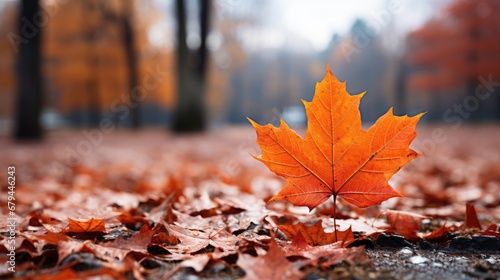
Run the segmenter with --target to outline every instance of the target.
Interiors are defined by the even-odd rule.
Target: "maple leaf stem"
[[[334,230],[335,236],[335,240],[337,243],[338,239],[337,234],[336,217],[336,203],[337,195],[333,195],[333,200],[334,204],[333,211]]]

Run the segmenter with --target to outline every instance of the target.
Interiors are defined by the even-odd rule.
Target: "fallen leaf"
[[[466,207],[466,213],[464,225],[464,229],[465,227],[467,229],[474,228],[482,229],[479,221],[477,215],[475,208],[472,204],[468,204],[467,202]]]
[[[68,236],[62,233],[57,233],[53,232],[48,229],[44,229],[48,232],[44,235],[38,236],[36,236],[40,239],[44,240],[49,244],[57,245],[59,241],[66,241],[70,239]]]
[[[177,220],[177,217],[172,212],[172,202],[175,198],[175,197],[176,192],[171,194],[165,198],[161,204],[151,210],[151,212],[147,215],[148,219],[155,223],[156,225],[162,219],[168,222],[172,223]]]
[[[308,128],[303,139],[282,120],[278,129],[270,124],[262,126],[250,119],[249,120],[256,130],[258,143],[262,154],[256,158],[265,164],[270,170],[287,179],[287,185],[269,201],[286,200],[297,206],[306,206],[311,210],[333,196],[335,201],[337,195],[357,207],[366,207],[379,204],[387,199],[402,196],[390,187],[388,180],[405,164],[419,155],[408,147],[416,135],[415,127],[422,114],[413,117],[393,115],[392,108],[384,115],[367,131],[362,130],[359,104],[364,93],[352,96],[346,91],[346,85],[333,76],[328,66],[324,80],[317,84],[312,102],[303,101],[308,119]]]
[[[422,229],[422,221],[428,217],[417,214],[405,211],[390,210],[386,210],[385,213],[387,217],[387,221],[390,226],[389,231],[393,231],[403,236],[407,239],[412,240],[417,240],[421,238],[416,234]]]
[[[319,267],[326,268],[332,265],[345,261],[352,264],[360,264],[369,262],[369,258],[363,247],[341,248],[340,243],[333,243],[331,244],[316,246],[312,246],[305,248],[296,248],[291,244],[284,246],[284,252],[287,257],[300,257],[308,259],[311,265]]]
[[[438,242],[444,239],[450,232],[449,226],[448,228],[446,225],[446,223],[445,222],[442,226],[436,229],[430,233],[420,234],[418,235],[421,237],[431,241]]]
[[[494,236],[498,238],[500,238],[500,227],[494,224],[491,224],[486,230],[482,232],[482,234],[490,236]]]
[[[241,267],[245,272],[245,279],[267,279],[271,280],[286,279],[301,279],[301,272],[286,258],[286,254],[281,250],[276,242],[272,237],[267,254],[263,256],[253,257],[247,254],[239,254],[237,265]]]
[[[92,245],[92,243],[88,240],[81,242],[73,240],[69,240],[65,241],[62,241],[58,243],[58,247],[57,248],[59,259],[58,258],[58,263],[60,263],[68,256],[74,253],[90,253],[94,255],[96,254],[96,252]]]
[[[194,269],[195,271],[199,272],[203,271],[206,266],[212,258],[212,254],[199,254],[190,259],[182,261],[179,265],[180,266],[185,268],[190,267]]]
[[[175,236],[180,240],[180,244],[176,245],[171,249],[176,249],[184,253],[194,253],[206,248],[209,244],[224,251],[236,251],[237,249],[236,243],[239,239],[239,238],[227,232],[224,228],[220,229],[196,230],[188,229],[175,225],[170,225],[163,222],[164,226],[168,230],[169,234]]]
[[[100,219],[92,218],[88,220],[84,221],[72,220],[74,219],[68,218],[68,226],[64,231],[64,232],[69,233],[106,233],[105,224],[105,223],[104,219]]]
[[[44,250],[42,249],[47,245],[57,245],[61,241],[67,241],[72,239],[63,233],[56,233],[42,226],[40,231],[36,232],[26,232],[21,234],[28,239],[19,244],[23,245],[16,249],[19,251],[28,249],[34,246],[37,248],[38,254],[42,254]],[[32,244],[31,247],[27,244]],[[29,243],[25,242],[29,240]],[[34,255],[32,252],[32,258]]]
[[[301,231],[300,230],[294,238],[293,236],[292,242],[292,246],[298,249],[306,249],[309,245],[303,235]]]
[[[77,272],[71,267],[61,268],[56,274],[52,271],[46,272],[42,272],[41,274],[37,274],[36,279],[45,280],[62,280],[85,279],[121,279],[126,270],[124,271],[117,271],[116,269],[103,266],[94,270],[82,271]]]
[[[174,236],[169,235],[165,232],[160,232],[152,236],[151,241],[152,244],[156,244],[175,245],[179,243],[178,239]]]
[[[307,226],[306,224],[300,222],[296,224],[292,225],[283,225],[277,226],[287,237],[293,241],[297,236],[301,236],[306,240],[307,244],[313,246],[324,245],[336,242],[337,240],[347,242],[354,240],[354,236],[352,232],[351,228],[345,231],[330,232],[328,233],[324,231],[322,224],[322,220],[318,220],[316,223],[311,226]],[[299,241],[295,241],[296,244]]]
[[[105,247],[111,247],[115,248],[122,249],[132,250],[140,252],[146,252],[147,247],[151,242],[153,236],[158,232],[158,228],[151,229],[146,225],[141,228],[142,229],[130,237],[125,239],[124,237],[120,236],[114,240],[110,242],[100,244]]]

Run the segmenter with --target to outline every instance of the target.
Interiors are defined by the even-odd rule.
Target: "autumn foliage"
[[[451,250],[495,252],[499,239],[500,197],[498,193],[498,130],[480,130],[471,132],[446,131],[452,140],[439,146],[434,153],[414,160],[396,175],[401,194],[392,189],[388,181],[404,164],[419,155],[408,147],[415,136],[415,126],[421,115],[397,117],[390,110],[366,131],[362,129],[358,105],[363,94],[350,96],[340,82],[327,70],[326,77],[318,85],[312,102],[304,102],[310,124],[303,139],[283,122],[280,127],[254,125],[262,154],[257,158],[278,175],[268,172],[262,164],[248,155],[258,153],[253,129],[249,127],[231,128],[199,135],[183,136],[167,134],[163,131],[121,132],[110,134],[81,162],[59,174],[48,165],[64,158],[58,147],[76,147],[83,139],[76,133],[58,131],[49,136],[46,143],[39,145],[25,145],[0,138],[5,161],[0,162],[0,169],[7,170],[8,161],[15,163],[17,174],[14,212],[0,212],[0,262],[7,263],[11,251],[18,257],[15,272],[0,267],[0,277],[26,279],[82,279],[94,277],[121,279],[182,279],[201,276],[207,278],[288,279],[337,276],[338,268],[353,267],[349,275],[359,279],[384,277],[376,272],[369,256],[381,248],[397,246]],[[393,201],[393,211],[370,206],[402,194],[407,198]],[[470,168],[472,162],[481,167],[481,173],[455,173],[461,168]],[[8,217],[17,220],[14,231],[9,230]],[[7,172],[0,174],[0,185],[6,186]],[[318,210],[307,213],[292,203]],[[454,140],[478,136],[469,143]],[[433,134],[424,125],[423,136]],[[340,200],[327,202],[331,196]],[[7,202],[5,191],[0,196]],[[476,154],[491,155],[479,158]]]
[[[409,62],[418,68],[410,75],[409,88],[430,92],[438,90],[447,90],[468,87],[477,85],[478,76],[489,77],[489,80],[497,81],[500,76],[500,57],[498,51],[500,47],[500,25],[498,19],[498,11],[500,7],[500,2],[493,0],[458,0],[450,2],[449,6],[437,17],[420,28],[409,34],[410,49]]]

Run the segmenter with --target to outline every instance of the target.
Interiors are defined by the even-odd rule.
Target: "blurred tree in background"
[[[41,76],[41,44],[42,32],[38,15],[40,10],[39,0],[24,0],[20,2],[19,25],[18,34],[10,37],[18,54],[17,71],[18,83],[18,87],[15,136],[18,140],[31,139],[36,140],[42,138],[42,127],[40,121],[40,116],[43,104],[43,94]]]
[[[18,33],[19,11],[14,5],[8,5],[4,7],[0,17],[0,33],[2,40],[0,40],[0,112],[2,113],[1,117],[5,118],[14,114],[13,106],[14,102],[14,91],[16,80],[16,74],[14,70],[16,61],[16,50],[12,45],[7,35],[11,32]]]
[[[480,105],[487,108],[482,110],[482,114],[471,114],[471,119],[494,117],[500,120],[500,98],[493,92],[498,91],[494,85],[500,81],[500,17],[498,13],[500,9],[500,1],[492,0],[455,0],[444,10],[444,15],[436,18],[409,34],[409,62],[418,68],[410,74],[408,85],[411,89],[435,95],[441,92],[456,92],[460,90],[465,91],[467,96],[464,102],[465,112],[468,108],[476,110],[479,102],[491,98],[490,102]],[[440,104],[439,99],[435,99],[434,104]],[[462,115],[467,116],[470,112],[466,112]],[[456,113],[460,113],[458,108]]]
[[[354,23],[348,35],[340,41],[333,45],[336,47],[332,49],[331,60],[333,67],[332,71],[342,80],[348,81],[347,86],[348,91],[355,93],[359,93],[365,91],[369,92],[363,99],[363,103],[369,103],[371,110],[364,110],[363,119],[375,120],[379,116],[385,113],[392,103],[391,91],[388,87],[390,84],[388,80],[391,73],[390,71],[391,57],[384,48],[382,34],[375,35],[370,37],[366,34],[367,27],[365,21],[358,19]]]
[[[127,126],[138,127],[142,121],[149,119],[148,113],[155,110],[159,105],[171,106],[173,99],[173,75],[164,74],[171,72],[172,62],[172,54],[161,46],[151,45],[148,40],[148,29],[160,22],[161,16],[154,6],[132,0],[121,1],[113,0],[75,0],[58,7],[47,8],[60,10],[51,17],[46,29],[47,37],[45,43],[47,86],[54,95],[50,103],[63,112],[70,114],[70,118],[75,124],[97,126],[102,117],[109,116],[117,123]],[[166,121],[164,116],[162,122]]]
[[[209,30],[210,14],[212,9],[210,0],[199,0],[199,45],[196,49],[190,50],[187,45],[187,26],[186,5],[185,0],[176,0],[177,36],[177,92],[177,104],[174,117],[173,130],[179,132],[202,131],[205,127],[204,97],[206,69],[208,61],[207,38]]]
[[[41,81],[38,87],[44,94],[43,100],[34,97],[21,99],[33,103],[16,110],[22,85],[26,88],[39,82],[17,72],[17,45],[24,48],[28,44],[13,44],[11,39],[21,35],[19,28],[21,0],[0,1],[0,132],[15,131],[16,112],[37,112],[36,107],[41,109],[41,122],[44,128],[100,126],[103,121],[119,128],[169,125],[175,131],[189,131],[227,124],[247,124],[247,116],[259,122],[276,122],[289,109],[298,116],[302,107],[300,99],[311,100],[315,84],[323,76],[326,63],[330,61],[333,72],[340,80],[346,81],[349,92],[368,91],[360,106],[364,121],[371,122],[393,105],[396,114],[430,112],[422,119],[455,123],[460,116],[462,121],[499,119],[500,98],[497,92],[500,47],[499,42],[498,1],[488,0],[473,1],[465,0],[404,2],[379,0],[375,9],[348,3],[332,8],[332,12],[344,13],[351,9],[351,18],[334,22],[329,18],[317,16],[332,2],[322,1],[305,6],[299,1],[288,0],[286,10],[280,0],[264,1],[214,0],[210,1],[162,0],[39,0],[41,36],[40,49]],[[425,16],[418,23],[414,22],[419,9]],[[321,37],[324,44],[316,44]],[[461,112],[461,107],[472,110]],[[482,90],[477,98],[477,88]]]

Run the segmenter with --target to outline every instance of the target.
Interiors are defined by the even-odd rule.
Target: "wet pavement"
[[[478,279],[500,279],[500,252],[493,253],[475,252],[459,252],[451,250],[428,250],[416,249],[409,247],[405,247],[400,249],[368,249],[367,252],[375,266],[378,279],[451,279],[455,280]]]

